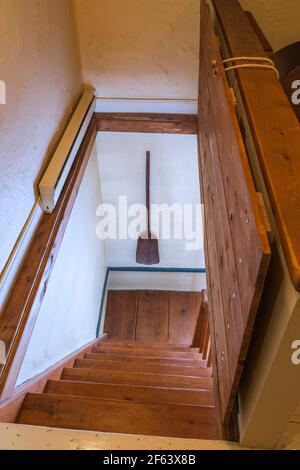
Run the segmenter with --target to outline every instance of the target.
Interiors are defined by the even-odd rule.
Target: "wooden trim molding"
[[[255,144],[265,183],[267,188],[292,282],[296,290],[300,291],[300,197],[299,193],[300,183],[300,129],[298,120],[281,85],[274,72],[263,70],[238,69],[235,74]],[[252,56],[259,57],[266,57],[267,55],[248,18],[237,0],[213,0],[216,16],[222,32],[230,57]]]
[[[197,135],[198,131],[198,120],[197,115],[165,114],[145,113],[95,113],[98,125],[98,131],[121,132],[161,133],[176,134],[193,134]]]
[[[9,398],[12,394],[18,374],[42,301],[44,297],[53,266],[60,247],[63,236],[92,150],[97,136],[97,119],[93,117],[67,179],[63,190],[53,213],[43,215],[15,281],[10,295],[0,318],[0,340],[4,343],[6,353],[5,364],[0,366],[0,403]]]
[[[65,368],[72,367],[76,359],[83,359],[85,354],[91,351],[93,347],[97,345],[98,343],[107,339],[107,334],[103,334],[97,339],[92,341],[56,363],[52,366],[42,373],[22,384],[14,390],[11,398],[0,404],[0,422],[11,423],[15,422],[21,406],[27,393],[41,393],[43,392],[48,380],[59,380],[63,369]]]

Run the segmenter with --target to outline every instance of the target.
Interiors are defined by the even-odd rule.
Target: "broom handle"
[[[146,158],[146,199],[147,217],[147,221],[148,237],[150,240],[151,236],[151,228],[150,209],[150,151],[147,151]]]

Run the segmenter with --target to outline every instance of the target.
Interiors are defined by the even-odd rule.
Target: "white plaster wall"
[[[151,150],[151,204],[181,204],[191,204],[194,208],[196,204],[200,204],[200,194],[197,149],[197,138],[193,135],[181,135],[103,132],[98,135],[97,142],[101,186],[104,203],[108,203],[115,207],[118,215],[119,196],[127,196],[128,208],[133,204],[145,204],[145,177],[146,151]],[[160,267],[191,268],[204,268],[204,247],[195,251],[189,251],[186,246],[187,238],[175,240],[173,229],[171,233],[171,239],[165,240],[161,238],[161,234],[156,231],[153,223],[152,228],[154,233],[159,237]],[[137,240],[129,239],[118,239],[114,240],[106,240],[107,261],[109,266],[137,266],[135,259],[136,255]],[[203,230],[201,217],[199,238],[203,241]],[[128,217],[129,222],[135,217]]]
[[[243,8],[252,12],[256,19],[275,51],[289,44],[300,40],[300,0],[239,0]]]
[[[18,379],[19,384],[45,370],[54,363],[95,338],[101,298],[102,289],[106,272],[106,265],[104,245],[96,236],[96,209],[101,200],[101,196],[96,149],[94,148],[77,197],[48,286],[22,366]]]
[[[0,0],[0,80],[6,81],[7,93],[7,105],[0,105],[0,268],[1,270],[34,203],[34,187],[38,176],[44,163],[50,156],[79,94],[82,81],[79,50],[77,45],[71,0]]]
[[[83,69],[84,80],[94,86],[98,97],[147,98],[182,98],[198,99],[198,63],[200,15],[200,0],[74,0],[79,36]]]

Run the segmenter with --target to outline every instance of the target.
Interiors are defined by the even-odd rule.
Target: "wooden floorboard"
[[[136,344],[143,343],[151,343],[151,349],[155,343],[157,347],[169,344],[174,345],[173,348],[188,347],[192,346],[193,338],[201,304],[201,292],[152,291],[109,291],[106,313],[105,330],[108,334],[110,339],[107,343],[114,347],[118,346],[117,341],[135,341]],[[135,347],[130,344],[130,348]]]
[[[108,295],[106,311],[105,326],[104,328],[110,338],[128,341],[133,341],[135,337],[135,332],[137,311],[138,293],[137,291],[130,291],[109,291]]]
[[[138,311],[135,340],[142,341],[153,342],[151,341],[166,343],[168,342],[168,322],[169,300],[169,292],[165,291],[140,291],[139,296]]]
[[[169,328],[168,343],[188,343],[192,341],[194,335],[201,304],[201,293],[193,292],[170,292],[169,319]]]

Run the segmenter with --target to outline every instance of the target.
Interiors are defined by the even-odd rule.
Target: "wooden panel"
[[[111,339],[134,340],[137,314],[138,292],[136,291],[127,291],[109,291],[108,294],[105,322],[104,330]]]
[[[153,342],[151,341],[157,342],[168,343],[169,293],[166,291],[141,291],[139,295],[138,313],[136,329],[136,335],[135,339],[138,341]]]
[[[207,295],[207,291],[202,291],[201,296],[201,302],[197,322],[194,333],[193,346],[197,346],[202,354],[203,355],[204,348],[205,342],[205,338],[207,330],[209,327],[208,312]],[[207,298],[204,301],[204,295]]]
[[[179,115],[140,113],[97,113],[98,131],[121,132],[161,133],[178,134],[198,134],[198,120],[196,115]]]
[[[219,195],[212,193],[213,202],[218,198],[219,219],[222,219],[223,210],[219,205],[222,203],[227,213],[223,223],[228,225],[229,234],[225,228],[227,237],[231,239],[228,246],[228,263],[235,263],[240,286],[240,293],[245,322],[248,318],[248,313],[253,308],[252,303],[256,301],[255,293],[260,275],[260,270],[265,271],[264,260],[264,252],[267,263],[270,250],[262,217],[246,154],[226,78],[221,58],[210,21],[207,28],[202,28],[204,38],[207,43],[202,55],[210,98],[209,119],[209,142],[211,155],[214,159],[214,169],[216,181],[224,181],[220,189],[218,184]],[[233,309],[238,296],[236,280],[233,276],[232,267],[228,266],[232,288],[231,296],[235,296],[231,304]],[[212,66],[213,59],[217,61],[218,74],[215,75]],[[233,261],[230,250],[230,243],[235,257]],[[226,247],[227,238],[223,243]],[[218,227],[223,230],[223,224]],[[212,164],[208,167],[211,171]],[[215,236],[219,236],[218,230]]]
[[[213,365],[215,398],[216,404],[219,409],[221,419],[225,416],[228,400],[230,396],[231,384],[231,375],[229,363],[225,328],[224,317],[224,312],[222,299],[220,273],[217,261],[217,254],[214,231],[212,212],[210,203],[211,199],[210,186],[207,180],[207,174],[206,170],[209,164],[209,154],[207,150],[206,136],[202,136],[203,148],[201,152],[202,172],[202,182],[204,194],[206,194],[207,200],[205,207],[206,245],[206,258],[207,274],[209,316],[210,332],[212,340],[214,357]],[[204,347],[205,334],[203,337],[203,345]],[[202,108],[199,108],[200,114]]]
[[[158,374],[142,373],[123,371],[109,371],[98,369],[83,369],[67,368],[63,370],[62,378],[63,380],[84,381],[103,383],[113,383],[139,385],[165,387],[180,388],[203,389],[210,389],[212,384],[211,383],[211,377],[194,377],[163,375]]]
[[[127,342],[126,347],[129,341],[135,340],[135,344],[130,344],[129,349],[140,347],[143,348],[146,343],[150,344],[151,349],[156,348],[160,345],[165,347],[169,344],[173,345],[173,350],[180,350],[180,345],[185,348],[190,347],[193,340],[194,332],[201,301],[201,294],[196,292],[142,291],[110,291],[108,295],[104,330],[109,334],[110,341],[106,343],[105,347],[110,347],[110,345],[118,346],[117,342]]]
[[[28,394],[18,421],[23,424],[30,424],[63,428],[81,429],[108,432],[127,433],[147,435],[216,439],[218,435],[215,425],[215,412],[213,408],[209,407],[163,404],[134,403],[119,401],[102,400],[65,396],[43,394],[39,395],[32,395]]]
[[[300,129],[298,121],[278,80],[275,73],[264,70],[257,70],[241,69],[235,72],[245,108],[254,139],[260,163],[269,194],[292,281],[296,289],[300,291],[300,197],[299,193],[300,181]],[[234,0],[214,0],[215,10],[223,32],[228,50],[231,57],[242,56],[266,57],[265,52],[238,1]]]
[[[91,397],[95,398],[110,399],[145,402],[172,403],[198,405],[213,406],[213,395],[211,390],[187,390],[166,388],[150,387],[110,384],[103,384],[66,381],[49,381],[44,393]]]
[[[6,364],[0,367],[0,401],[4,401],[11,396],[34,325],[43,299],[46,291],[49,278],[70,216],[96,137],[97,131],[97,126],[95,118],[93,118],[71,169],[56,207],[52,214],[44,214],[20,268],[8,300],[0,317],[0,338],[6,344],[7,358]]]
[[[201,303],[201,293],[193,292],[170,292],[169,321],[169,343],[176,343],[180,344],[191,343],[194,335],[196,325]]]
[[[205,219],[207,240],[207,263],[209,271],[209,313],[212,326],[216,368],[218,375],[222,422],[229,420],[249,342],[251,332],[267,269],[270,253],[268,241],[258,201],[240,132],[230,92],[206,2],[202,2],[201,25],[200,78],[199,104],[200,150],[202,177],[202,191],[205,207]],[[209,342],[206,334],[205,347],[209,356]]]
[[[207,119],[209,127],[210,142],[207,142],[207,153],[210,164],[206,167],[208,178],[208,194],[209,198],[208,207],[212,224],[211,223],[215,241],[216,257],[216,266],[215,267],[218,271],[221,282],[220,286],[222,295],[223,311],[223,319],[227,338],[228,358],[230,364],[235,364],[240,354],[243,342],[245,323],[243,317],[244,312],[241,299],[239,283],[234,250],[228,218],[225,214],[227,213],[227,203],[223,189],[221,169],[218,159],[218,151],[215,140],[211,106],[209,106],[207,112]]]
[[[93,368],[95,369],[100,368],[103,370],[119,370],[124,371],[146,373],[155,373],[159,374],[172,375],[208,377],[211,376],[211,371],[206,367],[187,367],[181,366],[163,365],[139,363],[123,363],[119,361],[115,361],[91,359],[85,359],[76,359],[74,366],[76,368]]]

